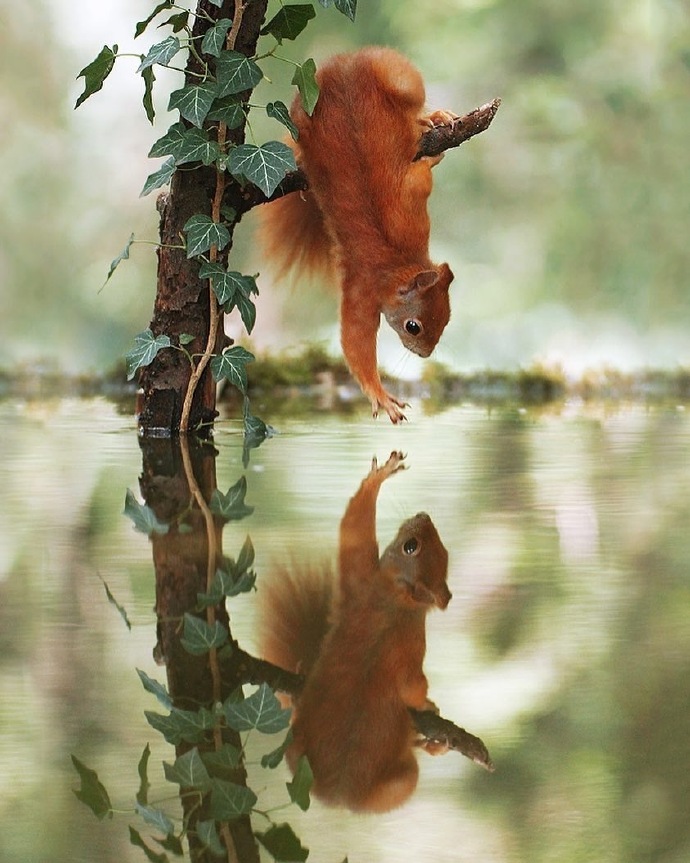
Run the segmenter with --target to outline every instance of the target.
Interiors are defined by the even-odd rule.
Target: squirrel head
[[[448,554],[431,519],[428,514],[421,512],[403,523],[393,541],[386,549],[381,557],[380,566],[382,573],[394,582],[405,603],[416,607],[420,606],[446,608],[452,596],[447,585]]]
[[[398,334],[404,346],[412,352],[422,357],[428,357],[436,345],[450,317],[449,287],[454,277],[447,262],[430,269],[411,272],[407,267],[398,277],[398,286],[393,297],[384,305],[383,312],[388,323]]]

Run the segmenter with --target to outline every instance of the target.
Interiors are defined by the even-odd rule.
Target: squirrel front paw
[[[406,417],[402,410],[408,406],[407,403],[400,401],[384,390],[380,394],[371,398],[372,412],[374,418],[378,418],[379,409],[385,410],[391,421],[395,424],[406,421]]]
[[[440,126],[450,125],[460,116],[448,110],[439,109],[426,116],[420,118],[419,123],[429,128]]]

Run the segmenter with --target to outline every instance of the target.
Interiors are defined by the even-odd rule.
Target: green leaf
[[[237,178],[245,178],[260,188],[268,198],[271,195],[288,172],[297,169],[293,151],[286,144],[276,141],[269,141],[262,145],[242,144],[234,148],[229,154],[228,165],[230,172]]]
[[[124,509],[123,514],[132,520],[137,531],[150,536],[154,533],[164,535],[168,533],[169,529],[168,525],[159,521],[153,511],[148,505],[139,503],[130,489],[127,489]]]
[[[288,748],[292,741],[292,731],[290,728],[282,744],[274,750],[263,755],[261,759],[261,766],[264,768],[275,769],[282,761]]]
[[[135,31],[135,38],[142,34],[146,29],[149,23],[162,11],[172,8],[174,4],[174,0],[165,0],[161,2],[145,20],[137,23]]]
[[[224,311],[230,312],[237,302],[238,295],[247,297],[251,292],[257,292],[256,283],[254,277],[243,275],[236,271],[226,271],[223,266],[214,262],[205,262],[200,266],[199,274],[201,278],[211,278],[213,289],[219,303],[224,307]]]
[[[205,792],[210,786],[210,777],[197,748],[197,746],[177,758],[173,765],[163,762],[165,776],[168,781],[178,784],[183,788],[194,788]]]
[[[246,479],[243,475],[224,495],[217,489],[214,490],[209,505],[210,508],[213,513],[220,516],[226,521],[235,521],[240,520],[253,513],[254,507],[247,506],[245,503],[245,498],[247,490],[247,484]]]
[[[255,551],[250,536],[247,535],[237,560],[237,570],[240,572],[246,572],[253,564],[255,557]]]
[[[289,824],[284,823],[279,825],[274,825],[266,832],[256,832],[255,836],[278,863],[303,863],[309,855],[309,850],[303,847]]]
[[[207,621],[185,612],[184,619],[183,635],[180,642],[188,653],[195,655],[203,655],[213,648],[220,648],[228,641],[228,631],[220,622],[216,621],[211,626]]]
[[[210,3],[218,8],[221,8],[223,4],[223,0],[209,0]]]
[[[223,49],[225,44],[227,34],[232,25],[232,21],[227,18],[221,18],[206,32],[202,41],[201,51],[217,58]]]
[[[85,87],[84,92],[80,95],[75,104],[75,109],[81,104],[90,96],[101,89],[105,80],[112,70],[118,50],[117,43],[111,49],[106,45],[92,62],[82,69],[78,75],[77,79],[81,77],[85,78]]]
[[[260,32],[261,35],[271,34],[280,43],[283,39],[294,40],[304,29],[310,20],[315,17],[315,10],[311,4],[290,4],[282,7],[278,12],[263,28]]]
[[[176,164],[182,164],[193,161],[201,161],[206,165],[210,164],[220,156],[220,150],[217,142],[210,140],[206,131],[195,127],[188,128],[179,122],[172,125],[164,135],[154,143],[149,153],[149,157],[156,157],[170,154],[174,157]]]
[[[246,365],[255,360],[254,356],[239,346],[232,346],[222,354],[213,358],[210,363],[210,367],[214,380],[218,381],[226,379],[244,394],[246,394],[248,382],[247,380]]]
[[[230,241],[230,235],[227,228],[222,224],[214,222],[209,215],[197,214],[187,221],[183,229],[187,235],[187,257],[190,258],[208,251],[214,244],[219,251],[226,247]]]
[[[172,92],[169,101],[168,110],[177,109],[183,117],[197,127],[201,127],[216,96],[217,86],[216,82],[207,81],[198,85],[190,85]]]
[[[289,110],[285,104],[279,101],[269,103],[266,107],[266,112],[269,117],[277,120],[288,129],[293,140],[298,141],[298,129],[290,117]]]
[[[167,709],[171,709],[173,705],[172,700],[165,686],[156,680],[150,677],[147,673],[140,669],[136,669],[138,675],[145,690],[154,695],[162,706]]]
[[[158,27],[167,26],[171,26],[174,33],[176,33],[184,29],[187,25],[189,17],[189,11],[184,10],[171,16],[162,24]]]
[[[216,98],[207,116],[208,121],[215,121],[224,122],[229,129],[233,129],[239,127],[245,119],[245,113],[242,103],[238,101],[235,96],[226,96],[220,99]]]
[[[292,781],[286,783],[287,790],[292,801],[297,804],[302,811],[308,811],[310,804],[310,791],[313,784],[313,773],[306,755],[302,755],[299,759],[295,773]]]
[[[136,801],[142,805],[146,805],[148,801],[147,798],[150,785],[147,773],[148,763],[151,752],[148,742],[143,751],[138,764],[138,773],[140,780],[140,784],[136,796]]]
[[[215,820],[229,820],[250,813],[258,798],[251,789],[226,780],[211,779],[211,791],[210,814]]]
[[[172,156],[161,165],[159,169],[148,176],[140,193],[140,197],[144,197],[156,189],[169,184],[176,169],[175,160]]]
[[[284,730],[289,726],[290,710],[283,708],[275,695],[268,685],[264,683],[252,695],[240,702],[233,702],[228,699],[224,704],[223,708],[228,725],[235,730],[240,731],[255,729],[263,733],[270,734]]]
[[[152,96],[153,84],[156,81],[153,67],[148,67],[141,72],[145,88],[143,99],[143,104],[148,120],[152,125],[155,117],[155,113]]]
[[[316,71],[316,66],[314,60],[310,58],[306,60],[303,64],[296,69],[291,83],[297,86],[301,97],[304,110],[310,116],[312,115],[318,100],[319,94],[319,87],[315,77]]]
[[[355,20],[357,0],[319,0],[320,4],[325,8],[329,8],[331,5],[335,5],[336,9],[348,17],[351,21]]]
[[[129,259],[130,248],[134,241],[135,234],[131,233],[129,238],[125,246],[119,254],[112,261],[103,286],[103,288],[113,274],[115,270],[121,261]]]
[[[231,744],[226,743],[217,751],[203,752],[201,755],[202,759],[210,774],[217,778],[224,778],[231,779],[236,769],[241,763],[241,751],[236,747]]]
[[[226,856],[226,850],[219,839],[215,821],[211,819],[198,822],[196,826],[197,834],[201,842],[213,852],[217,856]]]
[[[89,768],[75,756],[71,754],[71,760],[81,779],[80,789],[73,789],[75,796],[88,807],[100,821],[107,816],[112,817],[112,807],[108,793],[98,778],[96,771]]]
[[[216,62],[216,74],[219,86],[218,97],[239,93],[252,89],[263,77],[263,73],[260,67],[253,60],[238,52],[225,50],[220,52]]]
[[[117,602],[117,601],[110,590],[108,584],[101,578],[108,601],[116,608],[123,620],[129,630],[131,630],[131,623],[128,618],[125,608]]]
[[[189,344],[195,340],[195,335],[181,333],[178,338],[180,346],[185,346]]]
[[[134,336],[134,347],[126,354],[127,380],[131,380],[138,369],[149,365],[161,350],[170,347],[171,343],[170,338],[166,335],[160,335],[154,338],[152,330],[148,329]]]
[[[129,825],[130,844],[143,850],[148,860],[152,863],[169,863],[169,858],[164,853],[157,853],[147,846],[140,834],[136,829]]]
[[[235,303],[240,313],[241,318],[248,334],[251,334],[256,321],[256,307],[252,300],[240,292],[235,296]]]
[[[171,820],[162,810],[152,807],[143,805],[137,802],[135,808],[138,814],[149,824],[166,836],[174,832],[174,826]]]
[[[169,743],[176,746],[183,740],[193,744],[202,742],[208,731],[214,727],[216,720],[214,714],[206,708],[202,708],[198,711],[189,711],[173,708],[168,716],[149,711],[144,711],[144,715],[151,726],[162,734]]]
[[[155,64],[167,65],[172,58],[181,50],[181,45],[178,38],[171,35],[161,42],[153,45],[143,59],[136,71],[141,72],[146,68]]]

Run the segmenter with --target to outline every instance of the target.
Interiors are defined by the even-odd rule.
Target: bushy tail
[[[322,213],[312,192],[293,192],[259,208],[260,228],[259,236],[265,255],[277,276],[285,276],[290,269],[300,276],[318,275],[330,279],[334,277],[335,265],[332,254],[332,244],[329,238]]]
[[[318,566],[290,563],[289,567],[284,565],[273,568],[271,576],[262,582],[259,592],[259,635],[262,657],[272,663],[292,672],[307,674],[319,656],[323,640],[329,628],[334,580],[333,569],[327,561]]]

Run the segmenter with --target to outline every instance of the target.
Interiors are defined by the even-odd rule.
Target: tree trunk
[[[181,334],[193,335],[193,341],[185,346],[190,355],[201,354],[205,349],[209,334],[210,300],[208,281],[198,278],[199,262],[188,259],[182,246],[183,228],[189,217],[198,214],[210,215],[216,185],[215,168],[199,166],[193,171],[187,165],[173,175],[169,194],[159,196],[160,234],[156,298],[150,327],[154,335],[169,335],[174,345]],[[151,364],[143,368],[140,377],[142,392],[138,421],[143,435],[170,436],[179,432],[183,404],[192,371],[187,357],[181,350],[161,350]],[[267,0],[254,0],[245,9],[234,49],[248,56],[254,55],[261,25],[265,14]],[[217,413],[215,406],[215,385],[210,371],[206,367],[192,404],[189,428],[209,427]],[[222,18],[233,19],[235,8],[234,0],[224,0],[221,9],[204,0],[199,1],[193,35],[200,38],[213,22]],[[190,53],[185,75],[185,84],[200,80],[193,75],[202,71],[197,59]],[[225,198],[231,200],[240,196],[240,185],[227,173]],[[244,141],[244,125],[228,133],[228,140],[235,145]],[[215,347],[217,353],[222,350],[224,337],[221,326]],[[226,260],[232,240],[221,256]],[[234,223],[227,225],[232,237]]]

